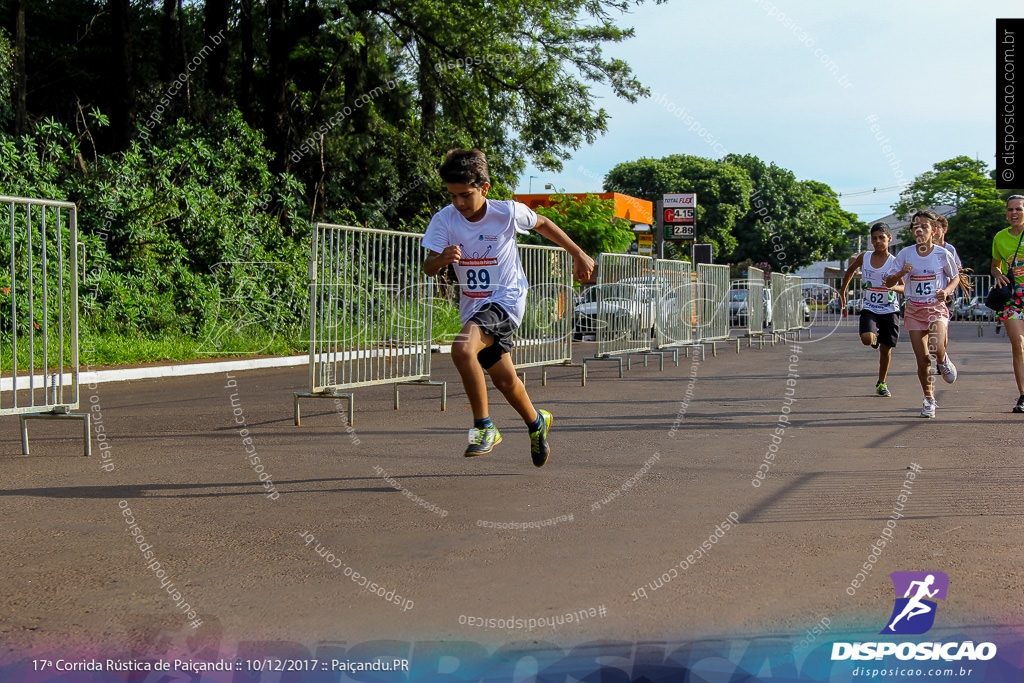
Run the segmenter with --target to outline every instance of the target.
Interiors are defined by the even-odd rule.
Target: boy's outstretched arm
[[[588,280],[593,272],[595,265],[594,260],[581,249],[566,233],[547,217],[538,214],[538,221],[533,230],[565,250],[572,257],[574,273],[577,280],[582,282]]]

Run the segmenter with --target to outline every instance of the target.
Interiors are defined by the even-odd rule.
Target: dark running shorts
[[[511,338],[517,327],[511,319],[507,311],[498,304],[487,303],[471,316],[470,321],[475,322],[482,332],[493,336],[495,340],[491,346],[485,348],[478,353],[478,359],[483,369],[488,369],[500,361],[501,357],[504,353],[510,353],[515,344]]]
[[[900,327],[898,313],[878,314],[864,308],[860,315],[859,330],[861,334],[872,333],[876,335],[878,343],[894,348],[898,341]]]

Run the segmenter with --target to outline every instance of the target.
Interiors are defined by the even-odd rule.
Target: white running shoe
[[[937,363],[937,369],[940,370],[944,380],[948,383],[952,383],[956,381],[958,373],[955,366],[947,354],[944,363]]]
[[[924,398],[923,403],[923,407],[920,416],[924,418],[934,418],[936,414],[937,402],[933,399]]]

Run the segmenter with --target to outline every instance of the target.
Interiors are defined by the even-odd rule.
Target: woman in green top
[[[1007,217],[1010,227],[999,232],[993,239],[991,272],[995,284],[1002,285],[1010,282],[1003,271],[1008,265],[1014,281],[1014,294],[1002,311],[998,313],[1000,321],[1004,324],[1012,346],[1012,358],[1015,377],[1020,396],[1012,411],[1016,413],[1024,413],[1024,246],[1021,242],[1021,237],[1024,232],[1024,195],[1013,195],[1007,199],[1006,209]]]

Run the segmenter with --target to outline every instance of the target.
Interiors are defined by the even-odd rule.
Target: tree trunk
[[[218,97],[224,97],[228,95],[229,85],[227,78],[227,61],[229,50],[226,44],[229,14],[228,0],[206,0],[204,21],[205,35],[204,45],[217,44],[206,58],[206,76],[208,85],[212,93]],[[217,43],[217,37],[223,39],[224,43]]]
[[[18,0],[16,8],[16,29],[15,34],[16,62],[15,66],[16,74],[15,119],[15,135],[19,137],[27,133],[27,74],[26,51],[25,0]]]
[[[179,51],[175,48],[178,28],[178,22],[179,0],[164,0],[161,22],[161,58],[158,68],[158,78],[165,83],[175,78],[179,72],[180,56]]]
[[[239,103],[245,120],[251,125],[255,124],[252,104],[254,92],[254,70],[255,52],[253,34],[253,0],[241,0],[240,30],[241,36],[240,92],[236,94],[236,99]]]
[[[113,132],[117,152],[128,148],[131,139],[136,115],[135,106],[135,88],[133,76],[133,51],[130,9],[130,0],[109,0],[113,24],[113,74],[116,94],[114,111],[112,115]]]
[[[419,63],[418,85],[420,94],[421,114],[421,140],[432,141],[435,128],[438,103],[436,84],[431,80],[433,76],[428,49],[422,42],[417,41],[417,48]]]
[[[267,5],[269,24],[268,49],[269,55],[268,76],[265,88],[265,96],[262,100],[266,105],[265,131],[269,148],[274,154],[273,169],[275,173],[288,170],[288,137],[289,117],[287,105],[288,67],[287,63],[290,47],[288,36],[288,9],[286,0],[268,0]]]

